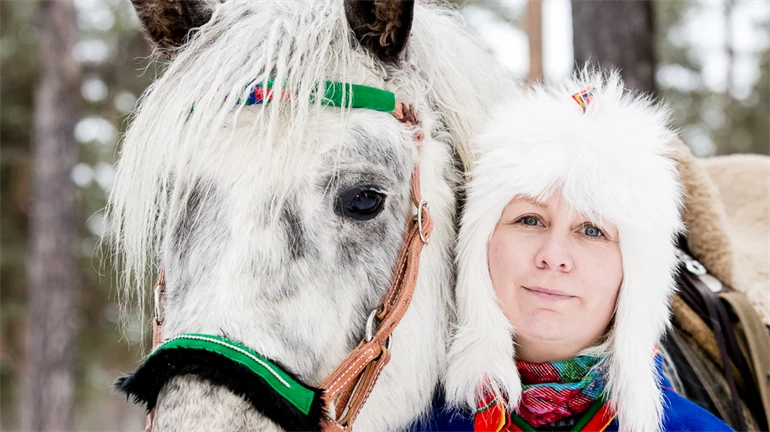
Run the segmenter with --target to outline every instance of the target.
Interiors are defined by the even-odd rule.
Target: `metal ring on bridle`
[[[160,323],[163,321],[161,306],[161,298],[163,289],[162,285],[158,284],[154,290],[154,317],[157,322]]]
[[[429,210],[429,206],[427,201],[421,200],[418,205],[417,217],[418,231],[421,239],[423,243],[427,245],[429,243],[429,239],[425,234],[423,230],[423,209]]]
[[[369,315],[366,322],[365,333],[365,338],[366,342],[371,341],[374,337],[374,331],[375,333],[374,325],[374,321],[378,310],[376,307]],[[390,350],[392,341],[391,340],[391,335],[388,335],[385,342],[385,348]]]

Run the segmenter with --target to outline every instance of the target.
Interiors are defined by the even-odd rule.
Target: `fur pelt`
[[[713,274],[727,284],[746,295],[766,325],[770,326],[770,157],[758,155],[733,155],[699,159],[694,157],[689,149],[678,139],[671,144],[678,150],[677,159],[681,167],[681,176],[687,190],[685,201],[684,221],[687,229],[688,246],[696,258]]]

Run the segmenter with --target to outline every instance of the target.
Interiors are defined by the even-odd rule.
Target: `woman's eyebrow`
[[[547,204],[539,202],[532,198],[527,197],[523,197],[521,201],[543,209],[547,209],[549,208]]]

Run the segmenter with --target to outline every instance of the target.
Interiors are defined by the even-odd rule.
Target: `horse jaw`
[[[248,402],[224,388],[212,385],[193,377],[185,376],[172,379],[163,389],[159,395],[156,415],[152,431],[282,431],[277,425],[265,417],[256,412]]]

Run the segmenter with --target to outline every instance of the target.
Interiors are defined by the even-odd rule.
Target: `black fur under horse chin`
[[[152,355],[133,373],[125,375],[117,380],[114,387],[116,391],[132,398],[135,403],[146,405],[148,412],[156,406],[159,393],[165,384],[175,377],[185,375],[192,375],[216,385],[223,386],[233,393],[242,397],[253,405],[255,409],[284,429],[290,431],[320,431],[321,407],[321,390],[312,388],[316,395],[307,416],[274,391],[270,385],[246,367],[219,354],[203,350],[183,348],[164,349]]]

